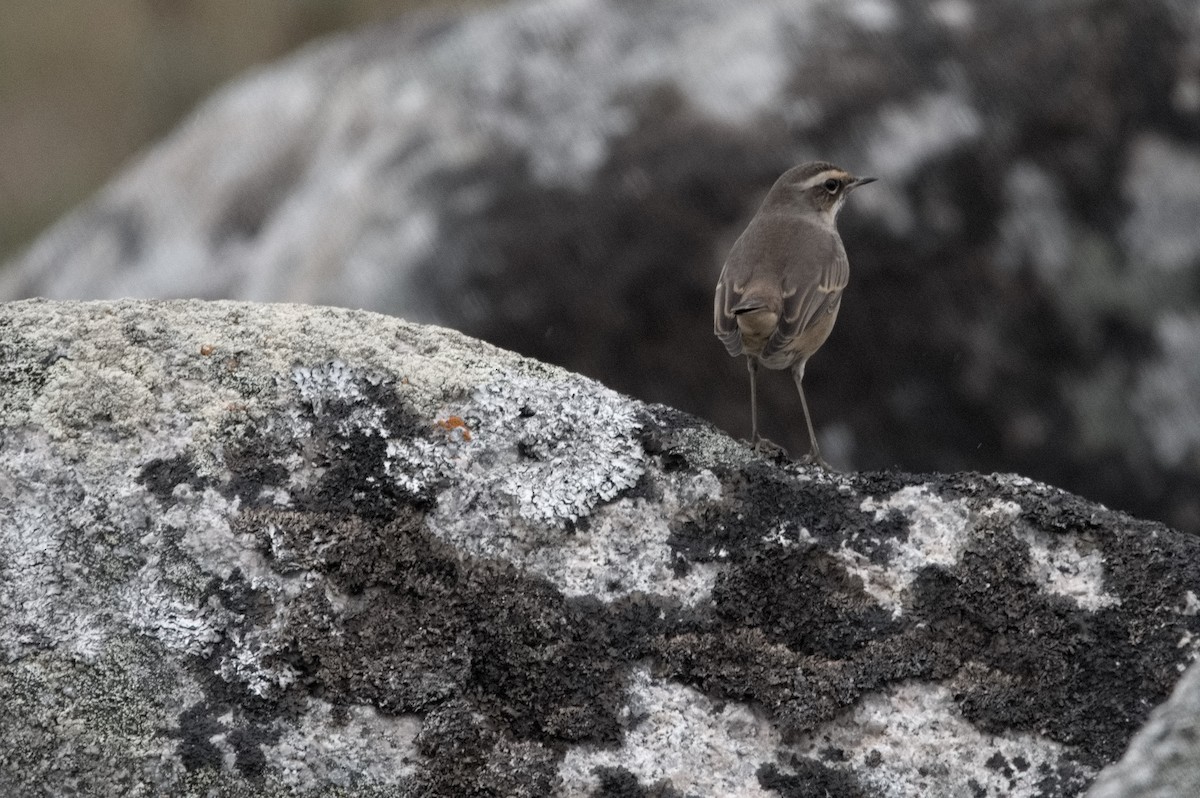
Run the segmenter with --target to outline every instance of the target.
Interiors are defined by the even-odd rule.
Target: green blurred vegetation
[[[132,155],[170,130],[200,99],[250,66],[275,59],[311,39],[336,30],[355,27],[421,7],[479,5],[469,0],[4,0],[0,20],[0,263],[15,255],[43,229],[98,188]]]

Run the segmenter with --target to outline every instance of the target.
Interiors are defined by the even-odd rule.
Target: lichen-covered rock
[[[28,303],[0,305],[0,793],[7,795],[678,796],[1076,796],[1117,757],[1196,652],[1200,540],[1120,514],[1025,478],[992,475],[835,474],[763,459],[699,420],[662,406],[640,404],[588,380],[447,331],[364,312],[215,302]]]
[[[417,15],[319,43],[228,86],[97,196],[0,272],[0,298],[196,297],[320,303],[378,310],[443,325],[595,378],[636,398],[673,405],[735,431],[747,429],[745,372],[711,336],[711,293],[721,262],[767,188],[788,165],[817,156],[880,179],[841,218],[853,272],[837,328],[808,371],[809,395],[826,456],[846,468],[1022,472],[1127,511],[1200,534],[1200,304],[1194,275],[1200,262],[1200,12],[1180,0],[1109,2],[1066,0],[690,0],[684,4],[614,0],[520,0],[462,12]],[[759,383],[764,434],[793,448],[806,446],[791,380],[767,374]]]
[[[1087,798],[1186,798],[1200,794],[1200,665],[1194,663],[1184,675],[1167,702],[1156,710],[1119,762],[1105,769],[1087,794]],[[1196,613],[1200,604],[1194,604],[1189,610]]]

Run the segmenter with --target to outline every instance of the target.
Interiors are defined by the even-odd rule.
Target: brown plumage
[[[848,260],[836,227],[836,218],[848,194],[857,187],[875,179],[857,177],[827,162],[809,162],[789,169],[775,183],[744,232],[733,245],[716,286],[713,329],[732,356],[746,355],[751,384],[752,444],[759,449],[778,448],[758,435],[756,381],[759,363],[771,369],[791,369],[800,397],[811,448],[804,461],[829,467],[821,457],[801,383],[807,359],[824,343],[832,330],[849,275]]]

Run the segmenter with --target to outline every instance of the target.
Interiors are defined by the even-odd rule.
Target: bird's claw
[[[797,460],[798,464],[805,465],[815,466],[830,472],[836,472],[837,470],[821,457],[819,453],[810,452]]]
[[[770,440],[762,437],[759,437],[752,441],[746,441],[755,453],[771,459],[784,460],[789,456],[786,449]]]

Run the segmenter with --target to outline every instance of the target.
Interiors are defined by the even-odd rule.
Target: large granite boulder
[[[1181,529],[1200,532],[1200,214],[1200,13],[1189,3],[986,0],[630,3],[625,0],[536,0],[459,14],[417,16],[315,45],[220,92],[165,141],[0,274],[0,298],[198,297],[311,302],[381,310],[441,324],[590,376],[643,400],[669,403],[744,435],[748,426],[744,369],[710,336],[711,293],[724,253],[775,176],[795,162],[817,155],[882,180],[857,195],[842,220],[854,273],[837,329],[808,371],[809,395],[827,456],[844,467],[1018,471]],[[765,432],[793,449],[804,444],[791,380],[776,375],[762,385]]]
[[[33,301],[0,305],[0,795],[669,796],[1004,797],[1080,795],[1170,692],[1200,642],[1200,539],[1124,515],[1017,475],[834,473],[764,459],[691,415],[630,399],[589,380],[451,332],[360,311],[199,301],[64,303]]]

